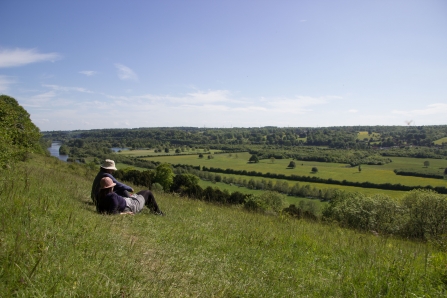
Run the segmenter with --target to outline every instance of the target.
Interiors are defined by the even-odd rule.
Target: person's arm
[[[132,192],[134,191],[133,188],[123,183],[118,182],[113,176],[113,175],[107,173],[107,174],[104,175],[106,176],[112,179],[112,180],[116,185],[114,187],[115,192],[118,192],[126,190],[127,191]]]

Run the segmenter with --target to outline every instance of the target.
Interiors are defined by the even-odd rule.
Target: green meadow
[[[359,133],[358,131],[357,139],[361,140],[361,141],[373,139],[373,141],[377,141],[380,140],[380,133],[377,133],[373,132],[372,134],[368,134],[368,132],[366,131],[360,131]]]
[[[447,160],[443,159],[422,159],[402,157],[392,157],[393,162],[385,165],[362,165],[360,173],[357,167],[351,167],[347,164],[306,161],[296,161],[296,169],[287,169],[290,160],[286,159],[266,160],[262,160],[258,163],[247,163],[251,155],[246,152],[242,153],[224,154],[213,154],[213,159],[208,159],[206,154],[202,159],[195,155],[187,155],[147,157],[146,160],[165,162],[173,164],[188,164],[188,165],[212,167],[225,169],[229,168],[237,170],[255,171],[265,173],[269,172],[279,174],[308,176],[315,175],[324,179],[344,180],[356,182],[363,182],[400,184],[411,186],[424,186],[428,185],[437,186],[445,186],[447,181],[438,179],[396,175],[393,171],[395,169],[416,168],[418,167],[423,168],[424,161],[430,161],[430,166],[436,169],[443,168],[447,168]],[[311,171],[312,167],[318,167],[318,173],[314,174]]]
[[[439,139],[434,142],[434,144],[438,145],[442,145],[443,143],[447,143],[447,137],[445,137],[440,139]]]
[[[289,186],[289,188],[293,187],[297,183],[301,186],[308,185],[312,188],[314,187],[321,190],[328,189],[334,189],[347,191],[352,192],[360,192],[368,195],[372,195],[378,193],[382,193],[394,198],[399,198],[403,196],[406,192],[402,191],[388,190],[377,189],[371,188],[364,188],[348,186],[332,184],[327,184],[307,182],[292,181],[288,180],[278,179],[272,179],[252,176],[240,175],[223,174],[219,174],[222,178],[231,176],[248,180],[253,179],[255,182],[264,180],[268,182],[268,181],[272,181],[274,185],[277,181],[285,183],[286,182]],[[231,190],[236,189],[242,190],[245,187],[232,186],[234,187],[229,187],[224,183],[220,183],[218,188]]]
[[[135,216],[127,215],[106,216],[97,214],[90,200],[90,186],[97,171],[80,164],[66,164],[54,158],[33,155],[28,162],[18,164],[10,169],[0,171],[0,199],[3,206],[0,210],[0,292],[2,297],[445,297],[447,288],[446,275],[447,254],[432,247],[429,243],[415,242],[348,230],[334,225],[295,220],[284,215],[269,215],[248,212],[236,206],[228,207],[180,197],[171,194],[155,193],[158,203],[168,216],[158,218],[146,211]]]

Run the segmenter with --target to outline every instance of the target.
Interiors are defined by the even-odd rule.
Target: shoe
[[[163,216],[165,216],[165,214],[161,211],[157,212],[154,212],[154,215]]]

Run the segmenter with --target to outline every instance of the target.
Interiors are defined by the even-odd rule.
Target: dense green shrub
[[[284,196],[277,192],[273,191],[267,191],[260,194],[256,194],[252,195],[246,199],[244,203],[244,207],[248,210],[257,211],[269,211],[278,212],[283,209],[284,201]]]
[[[33,152],[37,152],[42,153],[43,151],[40,145],[39,140],[41,136],[39,129],[31,122],[29,113],[13,98],[6,95],[0,95],[0,165],[4,165],[13,163],[18,160],[22,160],[26,159],[28,153]]]
[[[378,194],[373,196],[367,196],[360,193],[355,193],[337,192],[335,198],[331,200],[328,206],[323,212],[323,219],[338,222],[341,226],[366,231],[375,231],[379,233],[398,235],[404,237],[426,240],[439,240],[447,234],[447,198],[433,191],[427,190],[412,190],[399,202],[382,194]]]
[[[334,220],[345,227],[366,231],[375,231],[381,233],[394,234],[402,229],[401,222],[402,210],[394,200],[383,194],[377,194],[373,196],[367,196],[361,193],[336,192],[336,196],[330,202],[328,208],[323,211],[323,218]]]
[[[404,197],[402,206],[406,208],[407,220],[403,234],[408,237],[424,239],[438,238],[442,235],[447,233],[447,198],[433,191],[421,190],[413,191]]]

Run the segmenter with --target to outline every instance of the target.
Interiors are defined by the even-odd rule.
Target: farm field
[[[446,186],[447,180],[396,175],[393,171],[394,169],[423,167],[423,162],[427,160],[432,168],[447,168],[447,160],[443,159],[421,159],[402,157],[392,157],[393,162],[382,166],[370,165],[361,165],[362,171],[358,172],[358,167],[351,167],[345,164],[308,161],[296,161],[297,165],[295,169],[287,169],[290,160],[286,159],[276,159],[273,163],[269,160],[262,160],[258,163],[248,163],[250,156],[248,152],[243,153],[223,154],[213,154],[214,159],[208,159],[206,155],[202,159],[195,155],[150,157],[143,159],[174,164],[186,164],[190,165],[212,167],[225,169],[229,168],[237,170],[242,170],[291,175],[292,174],[306,176],[316,175],[321,178],[339,180],[344,180],[356,182],[363,182],[400,184],[411,186],[424,186],[428,185],[437,186]],[[318,173],[314,174],[310,172],[313,166],[318,168]]]
[[[447,143],[447,137],[442,138],[440,139],[435,141],[434,144],[438,145],[442,145],[443,143]]]
[[[370,140],[369,139],[373,138],[374,141],[379,140],[380,140],[380,134],[378,133],[373,132],[370,136],[367,131],[360,131],[359,133],[358,131],[357,139],[361,140],[362,142],[365,138],[366,139]]]
[[[371,195],[378,193],[381,193],[389,196],[393,198],[398,198],[402,197],[405,193],[405,191],[386,190],[370,188],[364,188],[348,186],[332,184],[328,184],[307,182],[294,181],[279,179],[273,179],[257,177],[242,175],[222,174],[218,173],[223,177],[228,177],[232,176],[238,179],[247,180],[253,179],[255,182],[263,180],[267,182],[271,180],[274,185],[277,181],[282,182],[286,182],[289,186],[289,188],[293,187],[297,183],[301,186],[309,185],[311,188],[315,188],[323,190],[328,189],[333,189],[342,190],[350,192],[360,192],[364,194]],[[237,189],[244,189],[244,187],[233,186]],[[222,183],[223,186],[228,184]]]

